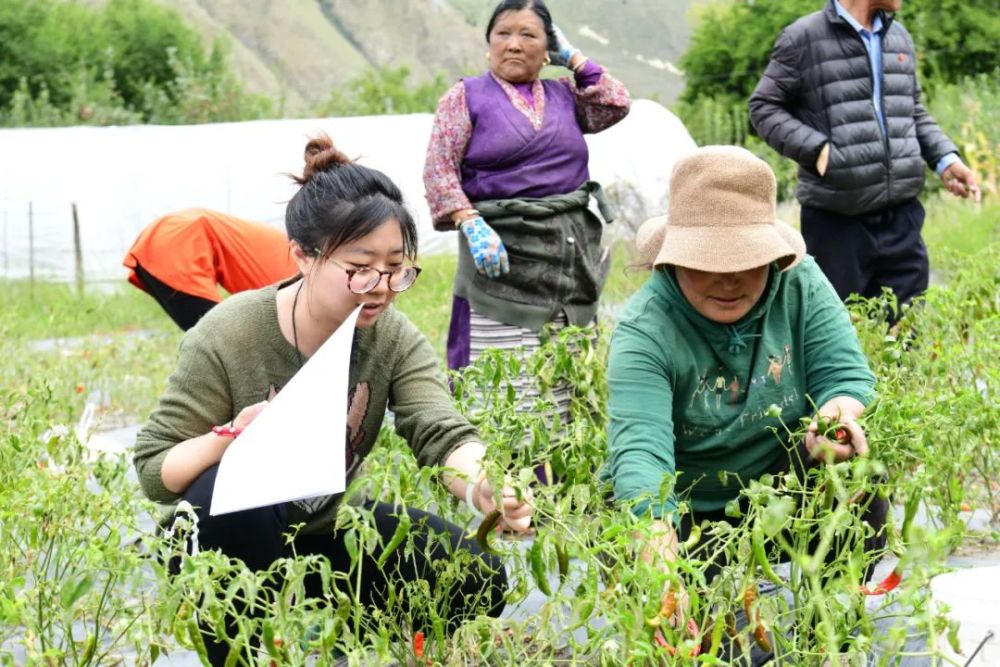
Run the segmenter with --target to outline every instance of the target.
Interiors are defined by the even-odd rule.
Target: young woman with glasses
[[[396,185],[380,172],[352,163],[324,135],[307,143],[305,173],[295,179],[301,186],[286,208],[286,223],[291,253],[301,275],[273,286],[235,295],[210,311],[183,339],[178,365],[159,404],[137,439],[135,461],[143,489],[152,500],[168,504],[186,500],[197,509],[200,547],[218,549],[260,571],[282,556],[313,554],[325,555],[334,570],[347,571],[351,566],[342,534],[333,528],[340,495],[215,516],[208,515],[217,467],[226,448],[354,310],[360,306],[349,376],[349,405],[330,407],[348,411],[346,439],[325,431],[319,414],[315,436],[345,449],[349,480],[375,444],[387,407],[395,413],[395,429],[410,445],[419,463],[453,470],[441,481],[476,512],[503,511],[503,524],[515,531],[527,530],[532,509],[509,489],[493,489],[481,474],[484,448],[474,427],[453,407],[441,365],[425,337],[391,304],[398,293],[412,287],[421,270],[413,264],[417,245],[415,226]],[[368,608],[383,607],[401,581],[426,580],[430,591],[449,590],[435,597],[445,609],[402,609],[415,626],[433,617],[446,617],[452,627],[478,613],[499,615],[507,585],[503,564],[465,537],[461,528],[428,513],[367,500],[384,545],[390,541],[405,512],[415,549],[398,549],[378,565],[379,552],[362,556],[358,590],[345,591]],[[459,549],[473,553],[472,564],[457,580],[438,581],[441,563]],[[231,647],[222,634],[232,637],[232,628],[205,628],[204,633],[213,665],[223,663]],[[318,598],[328,595],[315,580],[307,595]],[[289,526],[302,526],[291,541],[286,539]],[[407,607],[406,598],[397,596],[395,607]],[[282,443],[275,442],[274,456],[281,456]]]

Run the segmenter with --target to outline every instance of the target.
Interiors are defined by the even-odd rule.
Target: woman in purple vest
[[[627,116],[631,100],[625,87],[571,45],[554,24],[543,0],[505,0],[497,5],[487,27],[489,71],[477,77],[465,78],[443,95],[436,113],[424,169],[424,180],[434,225],[440,231],[459,229],[459,254],[447,355],[449,367],[457,370],[473,362],[485,348],[521,348],[525,355],[538,346],[538,333],[546,323],[584,325],[592,323],[606,272],[607,254],[600,246],[603,223],[612,221],[598,184],[589,180],[588,149],[582,134],[604,130]],[[572,69],[573,78],[539,80],[541,69],[550,64]],[[527,407],[536,395],[532,379],[524,377],[520,388]],[[567,409],[569,387],[556,394],[562,413]],[[592,195],[598,202],[604,222],[587,208]]]

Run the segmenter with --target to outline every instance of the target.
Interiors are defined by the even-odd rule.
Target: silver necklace
[[[299,348],[297,336],[296,317],[297,302],[304,283],[304,278],[300,283],[293,299],[292,322],[293,343],[296,352],[299,368],[303,367],[303,356]]]

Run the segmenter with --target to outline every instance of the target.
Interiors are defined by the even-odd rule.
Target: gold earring
[[[544,66],[550,66],[552,62],[550,57],[548,53],[546,53],[543,63]]]
[[[485,55],[486,62],[490,60],[490,54],[488,51]]]

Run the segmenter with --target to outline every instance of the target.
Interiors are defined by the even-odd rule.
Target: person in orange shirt
[[[207,209],[191,208],[165,215],[144,228],[122,261],[130,270],[128,280],[135,286],[151,295],[174,321],[185,331],[194,326],[202,316],[222,299],[219,290],[219,285],[230,294],[266,286],[295,275],[298,270],[290,254],[287,237],[281,229],[245,220]]]

